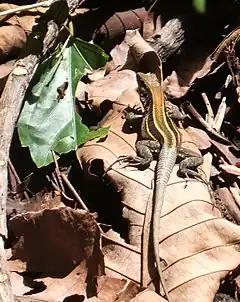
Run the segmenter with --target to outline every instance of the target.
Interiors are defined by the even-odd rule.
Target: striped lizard
[[[189,150],[181,148],[181,136],[172,118],[179,118],[179,111],[174,113],[174,111],[170,112],[166,109],[167,105],[162,87],[162,78],[158,79],[156,75],[151,73],[146,74],[142,73],[138,73],[140,80],[150,95],[150,99],[146,113],[139,112],[139,109],[130,109],[126,116],[128,122],[144,117],[141,123],[141,139],[136,142],[137,157],[126,156],[120,159],[128,162],[128,166],[135,166],[144,169],[148,167],[153,159],[153,154],[157,152],[159,153],[156,166],[155,175],[155,183],[154,188],[153,203],[152,226],[154,255],[157,266],[159,276],[162,287],[168,300],[171,301],[165,282],[161,266],[159,254],[159,242],[160,222],[161,214],[165,196],[166,189],[170,176],[179,154],[185,159],[180,162],[179,167],[179,171],[184,175],[198,176],[197,172],[189,168],[195,168],[202,163],[202,157]]]

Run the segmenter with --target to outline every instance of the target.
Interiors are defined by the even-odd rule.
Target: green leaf
[[[102,67],[106,64],[108,58],[101,48],[94,45],[78,39],[72,39],[67,48],[61,51],[59,47],[56,53],[42,63],[39,67],[34,77],[32,87],[26,95],[24,106],[18,121],[18,132],[22,146],[29,147],[32,158],[38,167],[46,166],[53,161],[52,154],[52,150],[59,155],[75,150],[79,146],[89,140],[97,137],[101,138],[107,135],[108,128],[100,129],[96,131],[91,131],[82,123],[80,118],[74,109],[75,101],[75,92],[78,82],[85,73],[86,68],[91,70]]]
[[[196,11],[200,13],[204,13],[206,10],[206,0],[193,0],[193,5]]]

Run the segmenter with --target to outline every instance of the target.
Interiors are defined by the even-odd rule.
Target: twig
[[[229,189],[234,199],[236,204],[239,206],[240,206],[240,199],[239,192],[239,188],[235,182],[234,185],[229,187]]]
[[[213,123],[211,126],[218,131],[219,131],[222,125],[226,111],[227,106],[226,105],[226,97],[223,97],[221,103],[219,107]],[[229,85],[232,80],[232,76],[229,74],[226,78],[224,85],[224,89],[226,89]]]
[[[21,185],[22,182],[21,181],[15,169],[15,168],[12,163],[9,157],[8,162],[9,168],[10,168],[15,178],[18,185]],[[27,192],[26,191],[25,189],[23,192],[23,193],[26,199],[29,200],[29,196]]]
[[[62,173],[60,174],[62,178],[75,197],[79,203],[82,208],[87,211],[89,211],[89,210],[78,194],[75,189],[72,185],[68,179],[65,174]]]
[[[56,156],[54,151],[50,151],[52,152],[53,160],[54,158],[55,168],[55,172],[57,176],[58,181],[62,192],[66,192],[65,191],[62,181],[60,173],[59,166],[57,161]]]
[[[225,96],[223,97],[218,109],[214,122],[214,129],[216,129],[216,131],[219,131],[222,125],[225,115],[227,106],[226,105],[226,98]]]
[[[216,61],[220,55],[225,49],[228,46],[233,42],[231,41],[235,41],[239,38],[240,34],[240,27],[238,27],[235,29],[226,37],[224,39],[217,47],[211,55],[210,58],[214,61]]]
[[[103,231],[101,231],[101,236],[112,242],[116,243],[116,244],[125,248],[132,251],[138,253],[136,254],[141,254],[141,252],[139,248],[135,246],[128,244],[129,243],[119,241],[110,237],[103,233]]]
[[[47,175],[46,176],[47,180],[50,182],[54,189],[60,193],[61,193],[61,195],[65,198],[70,201],[73,201],[73,199],[69,197],[62,191],[61,190],[55,182]]]
[[[0,13],[0,17],[3,16],[10,15],[8,14],[13,14],[24,11],[39,7],[48,7],[55,1],[51,0],[47,0],[49,1],[45,1],[29,5],[26,5],[12,9],[1,12]]]
[[[187,101],[183,103],[183,107],[200,123],[203,127],[219,141],[226,144],[231,145],[231,142],[226,138],[221,135],[214,130],[203,118],[196,110],[193,106],[189,101]]]
[[[209,100],[206,94],[207,93],[202,93],[201,95],[206,106],[208,114],[207,115],[207,116],[206,120],[209,125],[212,126],[214,119],[214,114]]]
[[[212,159],[213,157],[211,153],[209,152],[203,155],[203,162],[202,167],[201,167],[206,179],[206,182],[209,183],[211,173]],[[202,97],[207,109],[208,113],[206,117],[206,122],[212,127],[214,123],[214,115],[211,104],[206,94],[207,93],[201,93]]]

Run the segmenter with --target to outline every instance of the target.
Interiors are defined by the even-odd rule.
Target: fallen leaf
[[[99,242],[99,232],[93,215],[83,210],[75,210],[65,207],[49,209],[38,212],[28,212],[24,214],[13,217],[9,222],[10,231],[19,239],[12,248],[12,259],[18,259],[26,262],[26,266],[29,271],[42,272],[49,275],[62,276],[66,275],[82,261],[92,259],[91,265],[97,267],[100,259]],[[56,250],[61,250],[61,254],[56,254]],[[38,240],[33,240],[33,238],[38,238]],[[95,256],[95,264],[93,261]]]
[[[26,41],[27,38],[25,33],[20,27],[11,25],[0,26],[0,62],[4,62],[5,61],[9,58],[17,57]]]
[[[11,15],[0,17],[0,19],[4,19],[4,22],[7,24],[14,25],[19,27],[23,29],[26,33],[30,33],[32,31],[32,27],[36,24],[36,18],[40,16],[39,11],[38,13],[37,9],[32,9],[31,12],[26,10],[18,13],[18,14]],[[20,7],[20,6],[12,4],[3,3],[1,4],[0,5],[0,12],[2,12]]]
[[[162,302],[166,301],[164,302],[168,301],[164,299],[154,292],[149,290],[146,290],[140,293],[134,298],[130,301],[133,302],[143,302],[147,301],[156,302]]]
[[[210,148],[211,144],[210,138],[206,132],[201,129],[195,128],[190,126],[185,129],[188,134],[190,135],[191,139],[198,148],[200,150],[205,150],[209,148]]]
[[[239,207],[236,203],[231,192],[230,192],[229,188],[225,187],[219,187],[216,193],[218,194],[217,205],[221,210],[222,214],[229,220],[235,222],[239,225],[240,223],[240,212]]]
[[[11,60],[7,62],[8,63],[2,64],[0,66],[0,79],[7,77],[9,73],[13,70],[14,66],[15,60]]]
[[[115,102],[118,97],[127,89],[137,89],[137,83],[136,76],[134,72],[130,70],[124,70],[119,72],[113,72],[109,74],[103,78],[90,84],[86,87],[86,91],[88,95],[88,99],[92,101],[94,107],[99,107],[102,102],[106,100],[110,100],[111,102]],[[78,88],[76,94],[77,98],[81,94]]]
[[[87,295],[97,295],[100,302],[108,302],[115,301],[117,295],[125,286],[126,280],[111,278],[104,276],[97,278],[100,267],[101,272],[103,263],[99,244],[100,234],[95,219],[95,215],[89,213],[83,210],[76,210],[66,207],[61,207],[35,212],[29,212],[22,214],[16,216],[9,221],[9,229],[14,236],[16,236],[16,240],[12,248],[12,256],[8,262],[9,267],[12,272],[11,276],[14,292],[17,296],[27,295],[31,294],[31,298],[43,299],[55,301],[61,300],[72,295],[78,295],[83,298]],[[24,280],[29,280],[27,284]]]

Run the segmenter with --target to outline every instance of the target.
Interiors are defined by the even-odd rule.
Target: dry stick
[[[201,167],[204,174],[207,182],[209,182],[211,173],[212,159],[213,157],[211,153],[209,152],[207,152],[207,153],[203,155],[203,162],[202,167]],[[206,121],[212,128],[212,126],[214,122],[214,115],[211,104],[205,92],[201,94],[202,97],[208,112],[206,117]]]
[[[62,173],[60,174],[62,178],[73,194],[79,203],[82,208],[87,211],[89,211],[87,207],[83,201],[80,197],[78,193],[77,193],[75,189],[72,185],[68,179],[65,174]]]
[[[235,29],[228,35],[224,39],[217,47],[211,55],[212,56],[210,56],[213,61],[216,61],[220,55],[224,50],[227,46],[229,46],[232,41],[236,41],[239,38],[240,34],[240,26]]]
[[[53,0],[47,0],[49,1],[45,1],[38,3],[30,5],[26,5],[12,9],[1,12],[0,11],[0,16],[5,16],[11,14],[13,14],[24,11],[39,7],[49,7],[53,2]]]
[[[205,128],[209,133],[210,134],[215,137],[216,140],[221,141],[221,142],[226,144],[231,145],[231,143],[228,139],[224,137],[212,128],[203,118],[196,110],[193,106],[189,101],[187,101],[183,103],[183,107]]]
[[[218,132],[219,131],[222,125],[225,115],[227,106],[226,103],[226,98],[225,96],[223,97],[218,109],[215,119],[214,126],[214,130],[215,128]]]
[[[69,197],[62,191],[61,190],[55,182],[55,181],[51,179],[47,174],[46,176],[47,180],[50,182],[54,189],[60,193],[61,193],[61,195],[65,198],[70,201],[73,201],[73,199]]]
[[[239,192],[239,188],[236,182],[233,184],[234,185],[229,187],[229,191],[230,191],[234,199],[235,203],[239,206],[240,206],[240,199]]]
[[[11,161],[9,157],[8,162],[8,164],[12,172],[13,173],[17,183],[19,185],[22,183],[16,171],[14,166]],[[23,193],[26,199],[29,200],[29,196],[26,190],[23,192]]]
[[[7,165],[9,154],[9,150],[15,125],[17,120],[24,97],[30,82],[40,61],[41,55],[46,55],[55,42],[59,32],[58,24],[63,24],[67,20],[68,16],[78,5],[81,0],[67,0],[67,4],[65,1],[54,1],[48,10],[42,17],[34,28],[33,32],[30,36],[22,52],[20,63],[16,62],[16,67],[9,76],[6,84],[1,96],[0,103],[0,183],[0,269],[0,301],[14,302],[14,298],[11,286],[7,265],[3,237],[7,237],[6,214],[7,184],[8,184],[7,175]],[[20,65],[25,72],[21,75],[14,70]]]
[[[52,152],[53,160],[54,158],[55,168],[55,172],[57,176],[58,181],[62,192],[66,192],[65,191],[62,181],[60,173],[59,166],[57,161],[56,156],[54,151],[50,151]]]
[[[219,131],[222,125],[226,111],[226,97],[223,97],[220,105],[217,112],[214,122],[211,126],[215,128],[218,132]],[[226,89],[230,83],[232,79],[232,76],[230,75],[228,75],[225,81],[224,88]]]
[[[214,119],[214,114],[209,100],[206,94],[207,93],[202,93],[201,95],[205,104],[206,108],[207,108],[207,112],[208,112],[206,120],[209,125],[212,126],[212,123]]]

